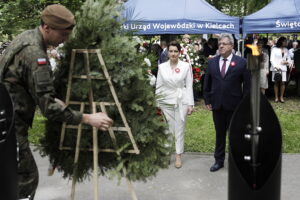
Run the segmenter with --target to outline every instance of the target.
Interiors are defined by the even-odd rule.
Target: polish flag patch
[[[47,64],[47,62],[46,58],[38,58],[37,61],[38,65],[43,65]]]

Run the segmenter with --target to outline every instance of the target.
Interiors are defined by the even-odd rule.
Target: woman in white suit
[[[182,165],[181,159],[181,155],[184,150],[184,132],[186,121],[186,116],[192,113],[194,104],[193,91],[193,79],[191,67],[187,62],[182,62],[179,58],[181,47],[179,43],[175,42],[171,42],[168,46],[168,51],[169,61],[161,64],[159,66],[156,85],[156,89],[157,101],[158,105],[162,110],[166,118],[169,127],[169,131],[174,134],[175,138],[176,154],[175,168],[180,168]]]
[[[285,37],[280,37],[276,43],[276,47],[272,48],[271,54],[270,61],[272,65],[271,67],[272,75],[272,81],[274,82],[274,86],[275,102],[281,101],[279,102],[284,103],[283,94],[284,96],[285,87],[285,83],[287,80],[287,67],[291,65],[291,61],[288,50],[286,47],[287,45],[287,41]],[[282,73],[282,80],[278,82],[277,83],[274,79],[275,72],[280,70]],[[279,94],[279,89],[280,91],[280,97]]]

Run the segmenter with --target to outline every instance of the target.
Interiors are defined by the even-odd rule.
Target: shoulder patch
[[[43,65],[47,64],[47,59],[45,58],[38,58],[37,61],[38,66],[39,65]]]

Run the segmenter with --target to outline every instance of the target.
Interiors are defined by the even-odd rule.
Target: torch
[[[280,125],[275,113],[272,107],[266,98],[260,91],[260,70],[263,60],[264,55],[257,46],[251,45],[252,54],[248,54],[247,61],[248,68],[251,72],[251,89],[250,94],[243,99],[235,111],[232,117],[229,129],[229,156],[228,161],[229,165],[228,174],[228,200],[264,200],[268,199],[273,200],[280,200],[281,165],[281,153],[282,137]]]

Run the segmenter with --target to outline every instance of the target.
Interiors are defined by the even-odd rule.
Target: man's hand
[[[189,115],[191,115],[193,111],[193,106],[188,106],[187,113]]]
[[[86,124],[88,124],[99,129],[103,131],[107,131],[109,127],[111,127],[113,123],[113,120],[108,117],[105,113],[99,112],[100,113],[90,114],[83,114],[82,122]]]
[[[207,109],[211,111],[212,109],[212,105],[210,104],[206,104],[208,105],[205,105]]]

